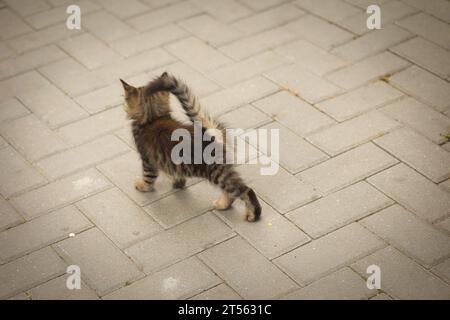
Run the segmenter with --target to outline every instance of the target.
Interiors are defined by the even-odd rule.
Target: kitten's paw
[[[229,209],[232,203],[227,195],[223,195],[222,196],[214,201],[213,200],[213,205],[214,209],[219,210],[225,210]]]
[[[186,184],[186,180],[184,179],[180,179],[178,180],[174,180],[173,183],[173,188],[178,189],[182,189],[184,188]]]
[[[254,222],[258,220],[258,218],[253,211],[252,211],[248,209],[246,209],[246,220],[250,222]]]
[[[153,191],[153,186],[152,186],[147,183],[141,178],[140,178],[136,180],[134,185],[137,190],[141,192],[146,192]]]

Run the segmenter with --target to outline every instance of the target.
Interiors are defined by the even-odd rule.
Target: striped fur
[[[204,162],[195,165],[193,153],[191,163],[174,164],[171,158],[172,149],[180,142],[171,140],[172,132],[177,129],[184,128],[190,133],[192,151],[194,147],[194,126],[190,124],[183,124],[170,117],[170,109],[167,91],[148,89],[152,88],[162,88],[157,79],[145,87],[135,88],[123,82],[128,117],[132,120],[132,131],[137,149],[141,157],[143,169],[143,177],[137,180],[135,185],[138,190],[143,192],[153,190],[154,184],[161,170],[173,178],[173,188],[184,188],[187,177],[197,177],[204,178],[222,190],[222,196],[214,202],[214,207],[219,210],[224,210],[229,208],[237,197],[245,203],[246,209],[246,220],[255,221],[261,216],[261,207],[254,191],[246,185],[231,164],[208,164]],[[174,90],[176,96],[184,98],[180,102],[193,120],[203,120],[203,134],[207,135],[212,124],[216,128],[221,125],[202,111],[195,97],[183,82],[182,90]],[[210,143],[218,143],[214,141],[202,141],[202,152]]]

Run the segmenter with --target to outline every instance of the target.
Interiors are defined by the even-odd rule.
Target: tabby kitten
[[[132,120],[132,130],[137,149],[141,157],[143,168],[143,177],[134,182],[137,190],[144,192],[153,190],[154,184],[160,170],[173,178],[173,188],[184,188],[186,181],[186,177],[198,177],[205,178],[213,184],[221,188],[222,194],[213,204],[215,209],[222,210],[228,209],[237,197],[243,200],[246,208],[246,220],[251,221],[257,221],[261,214],[261,207],[254,191],[245,184],[232,165],[225,163],[221,164],[217,163],[208,164],[204,162],[197,164],[192,161],[188,163],[174,164],[171,158],[172,148],[179,142],[171,140],[172,132],[177,129],[185,129],[190,133],[192,146],[194,142],[194,124],[181,124],[170,116],[171,110],[170,105],[169,92],[177,97],[186,114],[192,122],[199,120],[202,124],[202,133],[207,135],[209,129],[225,130],[225,126],[206,114],[202,109],[196,97],[185,83],[165,72],[161,76],[152,81],[146,86],[136,88],[121,80],[125,93],[126,110],[128,118]],[[210,141],[202,142],[202,151],[211,143],[217,143],[213,137]],[[226,143],[221,143],[224,150]]]

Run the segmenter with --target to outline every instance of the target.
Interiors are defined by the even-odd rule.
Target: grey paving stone
[[[10,10],[6,8],[6,9],[1,10],[0,15],[0,27],[2,31],[1,38],[2,40],[12,38],[31,31],[32,29],[24,22],[14,13]]]
[[[69,290],[66,285],[67,280],[69,275],[66,274],[42,284],[26,292],[28,296],[31,300],[95,300],[99,299],[93,290],[88,287],[85,283],[81,282],[81,288],[77,289]]]
[[[401,163],[380,173],[369,178],[367,181],[412,212],[416,214],[420,217],[428,221],[432,222],[448,215],[450,208],[450,194],[439,187],[412,169]]]
[[[320,237],[350,223],[358,220],[392,204],[394,202],[365,182],[360,182],[308,204],[286,214],[286,217],[290,219],[309,235],[315,238]]]
[[[446,281],[448,283],[450,283],[450,259],[447,259],[447,260],[439,264],[432,269],[432,272],[436,274]]]
[[[246,240],[265,256],[272,259],[294,248],[309,242],[309,237],[288,220],[264,202],[261,202],[262,208],[262,215],[258,223],[249,223],[242,218],[244,207],[243,205],[234,204],[232,209],[225,211],[216,212],[234,230],[242,237]]]
[[[18,94],[37,89],[41,88],[48,85],[49,83],[44,77],[35,71],[31,71],[26,73],[19,75],[13,77],[2,81],[0,81],[0,101],[4,102],[3,101],[9,98],[12,98]]]
[[[145,273],[150,274],[182,260],[233,236],[234,232],[210,212],[205,214],[153,236],[132,246],[125,251],[144,271]]]
[[[358,224],[354,223],[349,225],[290,252],[274,260],[277,265],[299,283],[305,285],[310,283],[340,268],[385,246],[384,242]]]
[[[83,17],[83,26],[92,33],[99,38],[107,42],[111,42],[118,39],[134,35],[137,32],[127,24],[107,12],[102,10],[97,12],[91,13]]]
[[[332,0],[321,3],[311,0],[297,0],[295,3],[302,8],[319,16],[333,22],[344,20],[344,19],[359,13],[362,10],[342,0]]]
[[[353,264],[352,268],[362,275],[363,277],[367,277],[367,267],[374,264],[380,267],[382,276],[382,290],[384,291],[395,299],[411,299],[415,300],[420,299],[442,299],[447,300],[450,296],[450,289],[444,282],[421,267],[413,261],[392,247],[387,247]]]
[[[443,0],[437,0],[425,2],[418,0],[406,0],[406,3],[419,9],[424,10],[424,11],[449,23],[450,21],[450,5],[447,1]]]
[[[220,279],[199,261],[195,258],[191,258],[155,273],[120,289],[104,297],[104,299],[111,299],[115,300],[126,299],[150,300],[181,299],[185,299],[220,283]]]
[[[2,164],[2,169],[0,172],[0,193],[5,197],[9,197],[19,192],[28,190],[34,187],[40,186],[46,182],[46,179],[17,153],[14,149],[9,146],[0,149],[0,160]]]
[[[235,291],[225,284],[222,283],[222,284],[207,290],[191,298],[191,300],[240,300],[242,299]]]
[[[250,15],[251,11],[246,7],[237,1],[235,0],[229,0],[225,1],[217,0],[192,0],[193,3],[202,11],[206,12],[222,22],[231,22],[240,18]]]
[[[219,275],[223,279],[241,296],[245,299],[270,299],[277,298],[291,291],[295,290],[298,286],[267,259],[239,237],[236,237],[211,248],[200,254],[199,257]]]
[[[28,109],[23,106],[17,99],[13,98],[4,101],[0,103],[0,122],[6,121],[9,120],[13,120],[22,116],[24,116],[30,113]]]
[[[139,14],[148,10],[149,9],[146,5],[136,0],[132,0],[125,3],[119,0],[99,0],[99,3],[109,12],[110,12],[119,18],[122,19],[128,18]]]
[[[398,161],[382,150],[371,143],[367,143],[321,163],[298,174],[297,177],[314,185],[321,193],[326,194],[336,191],[385,169],[397,163]]]
[[[227,125],[227,128],[243,129],[244,130],[252,128],[256,128],[261,126],[272,121],[272,119],[267,115],[250,105],[245,105],[222,115],[218,117],[218,120]]]
[[[45,213],[52,209],[56,209],[81,199],[94,193],[105,189],[111,185],[96,169],[90,169],[85,171],[75,174],[33,190],[11,199],[11,203],[28,219],[32,219]]]
[[[70,263],[79,266],[84,281],[101,296],[102,296],[120,287],[130,281],[134,281],[142,277],[142,274],[123,252],[120,251],[102,232],[95,228],[93,228],[71,238],[67,239],[53,246],[62,257]]]
[[[162,228],[154,221],[139,207],[121,192],[117,189],[113,188],[85,199],[77,202],[77,207],[101,230],[120,248],[124,248],[153,235],[159,232]]]
[[[374,294],[368,289],[364,280],[355,272],[348,268],[344,268],[316,281],[307,286],[296,291],[282,298],[282,299],[295,300],[358,300],[367,299]]]
[[[10,261],[19,257],[68,237],[70,233],[77,233],[93,226],[74,206],[69,206],[46,215],[9,229],[0,233],[0,261],[5,262]]]
[[[421,264],[429,267],[433,265],[437,262],[450,255],[450,238],[446,235],[421,220],[398,205],[394,205],[360,221],[361,224],[394,246],[421,262]]]
[[[4,299],[15,295],[58,276],[64,273],[66,269],[66,265],[50,247],[47,247],[42,249],[4,265],[0,266],[0,297]]]
[[[15,210],[9,203],[9,202],[2,197],[0,197],[0,231],[2,231],[10,228],[23,222],[24,221],[23,219]]]

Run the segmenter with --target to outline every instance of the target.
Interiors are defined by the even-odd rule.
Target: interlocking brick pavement
[[[0,0],[0,299],[332,299],[450,299],[450,143],[444,134],[450,134],[450,0],[378,0],[382,13],[382,30],[369,30],[366,26],[368,0],[74,0],[82,9],[81,30],[69,30],[66,26],[68,0]],[[208,110],[232,127],[280,129],[280,168],[275,176],[260,175],[260,165],[244,164],[238,169],[260,197],[264,213],[258,223],[245,222],[240,202],[228,211],[213,211],[212,200],[220,193],[205,181],[190,179],[185,190],[173,190],[171,180],[161,175],[153,193],[139,193],[132,184],[142,171],[122,107],[122,90],[119,77],[139,86],[166,70],[187,80]],[[74,264],[81,267],[81,290],[66,289],[66,267]],[[381,268],[381,289],[367,289],[367,266],[374,264]]]

